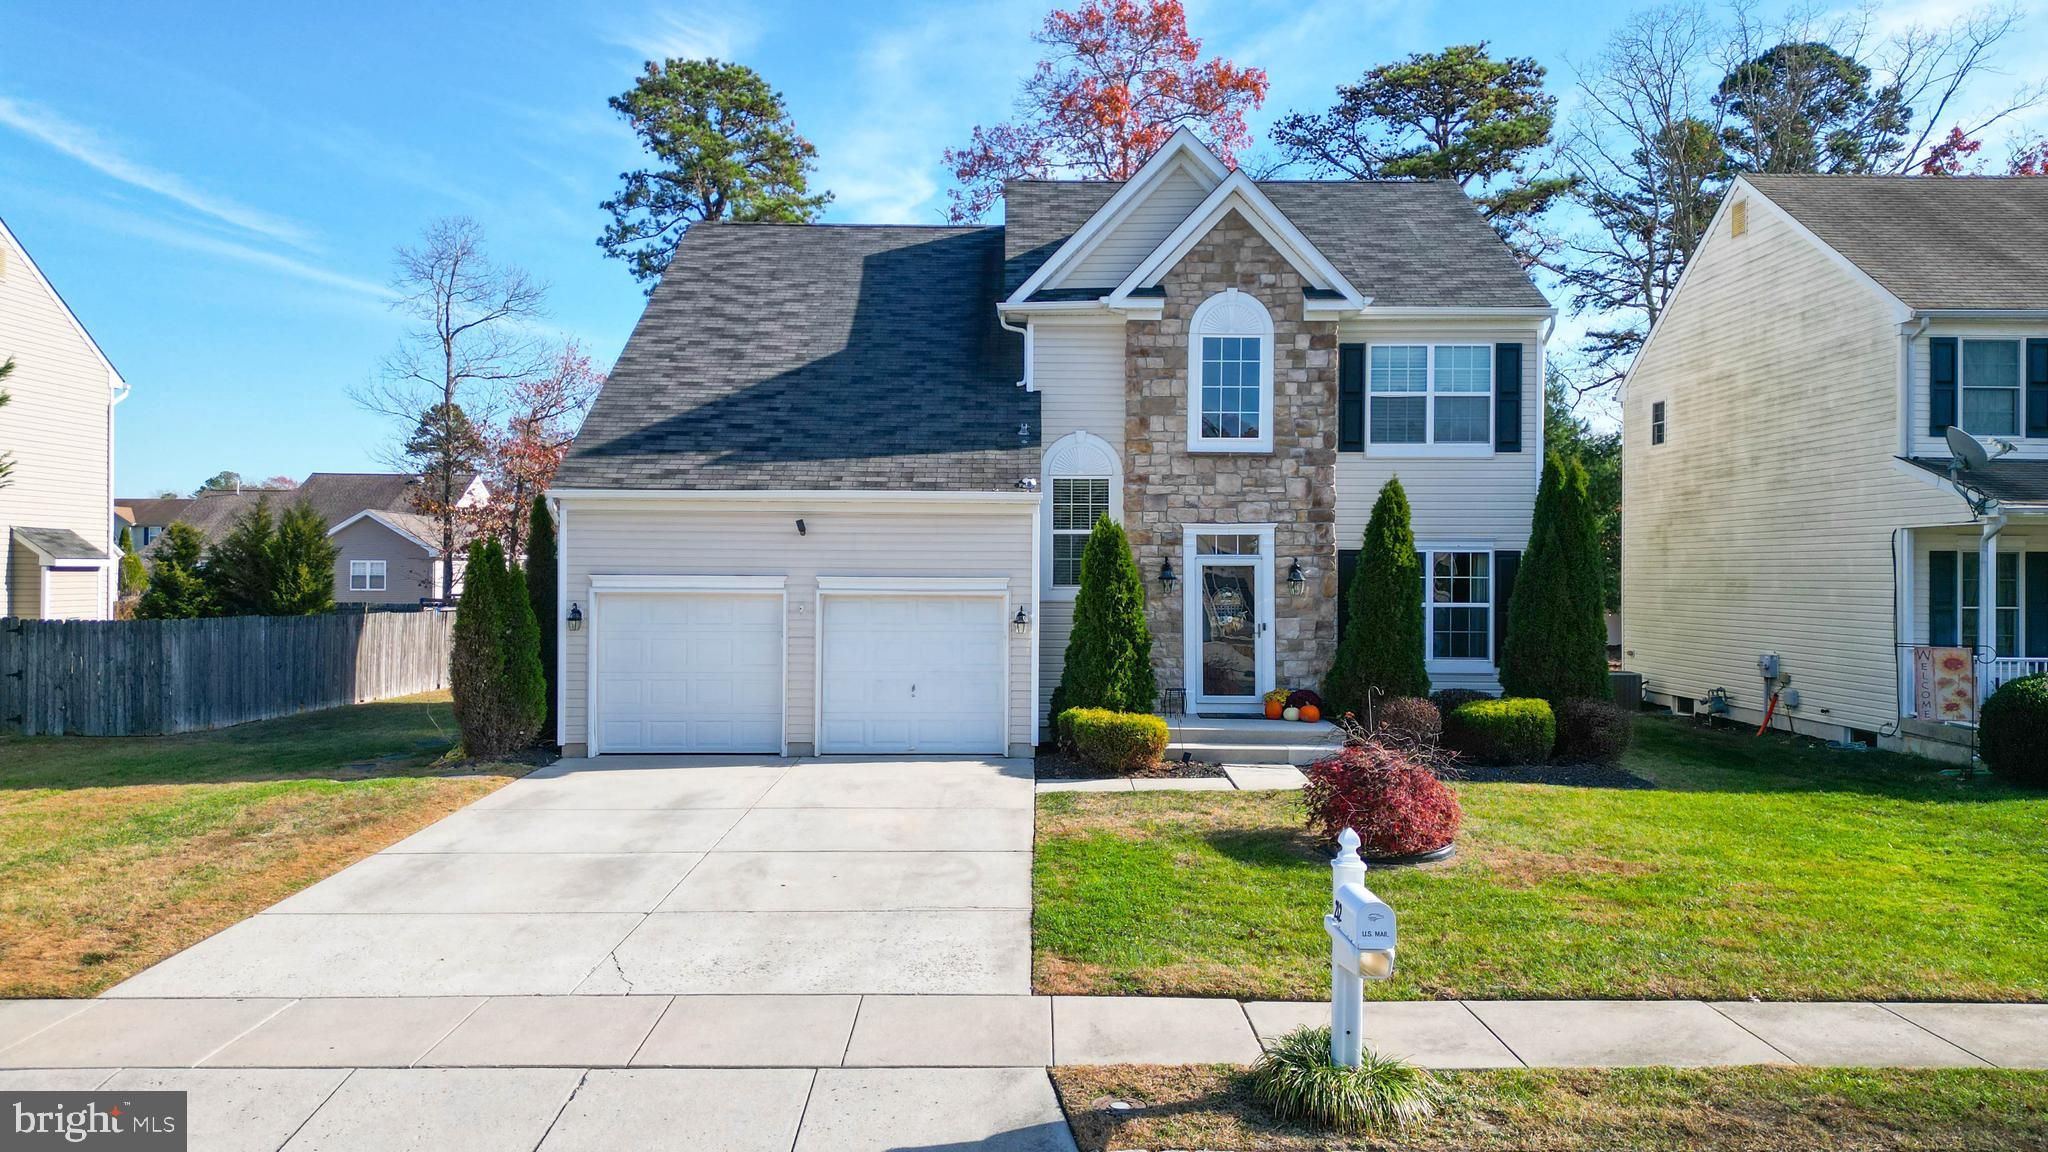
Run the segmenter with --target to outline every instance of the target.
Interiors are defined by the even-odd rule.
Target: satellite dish
[[[1945,431],[1945,438],[1953,457],[1964,470],[1977,470],[1987,467],[1991,459],[1991,454],[1979,440],[1959,427],[1950,424]]]

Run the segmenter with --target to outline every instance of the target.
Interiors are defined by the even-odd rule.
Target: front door
[[[1188,621],[1186,663],[1188,707],[1191,712],[1256,713],[1262,708],[1261,695],[1273,687],[1272,581],[1271,528],[1261,526],[1190,529],[1186,549],[1188,586],[1184,617]]]

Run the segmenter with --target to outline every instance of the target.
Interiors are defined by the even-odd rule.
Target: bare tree
[[[515,266],[493,262],[485,252],[482,228],[472,219],[451,216],[428,225],[418,245],[396,250],[393,306],[413,321],[398,347],[383,362],[379,379],[352,394],[359,405],[401,422],[400,442],[392,454],[425,471],[419,506],[439,523],[441,562],[436,598],[449,599],[457,548],[458,508],[465,476],[476,468],[469,428],[490,418],[508,389],[541,369],[546,351],[529,324],[543,314],[546,287]]]

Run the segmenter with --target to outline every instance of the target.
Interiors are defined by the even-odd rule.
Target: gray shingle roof
[[[1038,397],[1021,389],[1021,338],[999,327],[995,309],[1002,280],[1004,232],[988,227],[837,226],[714,223],[697,225],[686,235],[554,481],[557,488],[1004,490],[1038,474]]]
[[[312,473],[295,491],[279,494],[274,501],[280,508],[293,501],[306,501],[332,527],[367,509],[388,512],[410,512],[414,510],[413,497],[418,490],[419,478],[416,474],[394,473],[317,473]],[[469,485],[469,476],[457,476],[455,489],[458,495]]]
[[[1963,483],[1988,498],[2002,502],[2026,504],[2048,503],[2048,460],[2024,459],[2002,459],[1991,461],[1986,468],[1967,470],[1960,475]],[[1908,457],[1910,463],[1946,479],[1951,462],[1946,458]]]
[[[11,530],[15,539],[43,554],[58,560],[70,560],[89,559],[104,560],[109,558],[105,551],[91,544],[74,531],[67,529],[16,527]]]
[[[1914,310],[2048,308],[2048,179],[1758,175],[1745,180]]]

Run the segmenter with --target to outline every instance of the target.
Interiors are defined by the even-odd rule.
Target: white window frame
[[[1122,474],[1120,454],[1107,440],[1086,431],[1074,431],[1054,442],[1043,454],[1041,481],[1042,503],[1040,535],[1042,555],[1041,597],[1050,600],[1073,600],[1078,594],[1078,585],[1054,585],[1054,481],[1058,479],[1105,479],[1109,481],[1109,514],[1112,520],[1123,524]]]
[[[383,560],[350,560],[349,590],[353,592],[381,592],[387,590],[387,562]]]
[[[2014,574],[2012,604],[1998,602],[1993,607],[1993,627],[1987,635],[1982,626],[1983,614],[1981,604],[1969,604],[1966,599],[1981,600],[1981,553],[1970,540],[1957,544],[1953,550],[1957,552],[1956,576],[1957,644],[1975,651],[1988,653],[1991,659],[2022,659],[2026,644],[2026,568],[2024,552],[1998,550],[1994,565],[2012,564]],[[2008,614],[2013,622],[2013,643],[2011,653],[1998,650],[1998,618]],[[1978,634],[1974,644],[1965,640],[1973,628]],[[1997,591],[1998,580],[1994,573],[1994,597]]]
[[[1425,669],[1432,673],[1494,675],[1498,669],[1493,655],[1497,648],[1499,622],[1495,608],[1499,575],[1497,550],[1492,542],[1466,541],[1418,542],[1417,550],[1422,562],[1423,597],[1425,619]],[[1485,554],[1488,558],[1487,596],[1483,604],[1447,603],[1446,607],[1484,607],[1487,621],[1486,656],[1482,658],[1440,658],[1435,655],[1435,612],[1437,604],[1433,599],[1433,562],[1438,555],[1453,553]]]
[[[1650,443],[1652,447],[1663,446],[1668,440],[1668,406],[1666,401],[1658,400],[1651,403]]]
[[[1183,628],[1183,699],[1186,712],[1206,711],[1255,715],[1264,711],[1260,696],[1278,684],[1274,618],[1277,611],[1275,576],[1277,562],[1276,524],[1191,524],[1183,527],[1181,573],[1183,621],[1193,622],[1202,619],[1202,561],[1198,543],[1204,536],[1256,536],[1260,542],[1257,556],[1223,557],[1221,562],[1246,562],[1255,569],[1256,618],[1260,626],[1255,636],[1255,692],[1247,698],[1206,697],[1200,691],[1202,662],[1200,629],[1191,625]]]
[[[1270,312],[1258,298],[1230,287],[1209,297],[1195,311],[1189,321],[1186,337],[1186,375],[1188,398],[1187,448],[1189,452],[1255,454],[1273,451],[1274,361],[1274,327]],[[1259,435],[1255,437],[1207,437],[1202,435],[1202,350],[1205,337],[1259,339]]]
[[[1365,349],[1364,382],[1366,409],[1364,415],[1365,453],[1386,457],[1490,457],[1495,455],[1497,382],[1493,344],[1480,340],[1386,340],[1369,343]],[[1437,357],[1440,348],[1483,348],[1488,375],[1488,389],[1483,393],[1442,393],[1453,398],[1481,398],[1484,402],[1487,432],[1483,441],[1439,443],[1436,439]],[[1372,356],[1374,348],[1426,348],[1424,392],[1374,393],[1372,386]],[[1419,442],[1384,442],[1372,440],[1372,410],[1375,399],[1382,395],[1392,398],[1425,397],[1424,440]]]
[[[2026,368],[2027,350],[2025,338],[1990,334],[1959,337],[1956,349],[1957,407],[1956,415],[1959,427],[1974,435],[1997,437],[2016,440],[2024,437],[2026,429]],[[1972,384],[1969,378],[1967,349],[1973,343],[2013,344],[2015,352],[2015,371],[2010,384],[1985,383]],[[2005,431],[1978,430],[1968,425],[1968,397],[1971,390],[1982,391],[2008,391],[2012,394],[2014,418],[2012,429]]]

